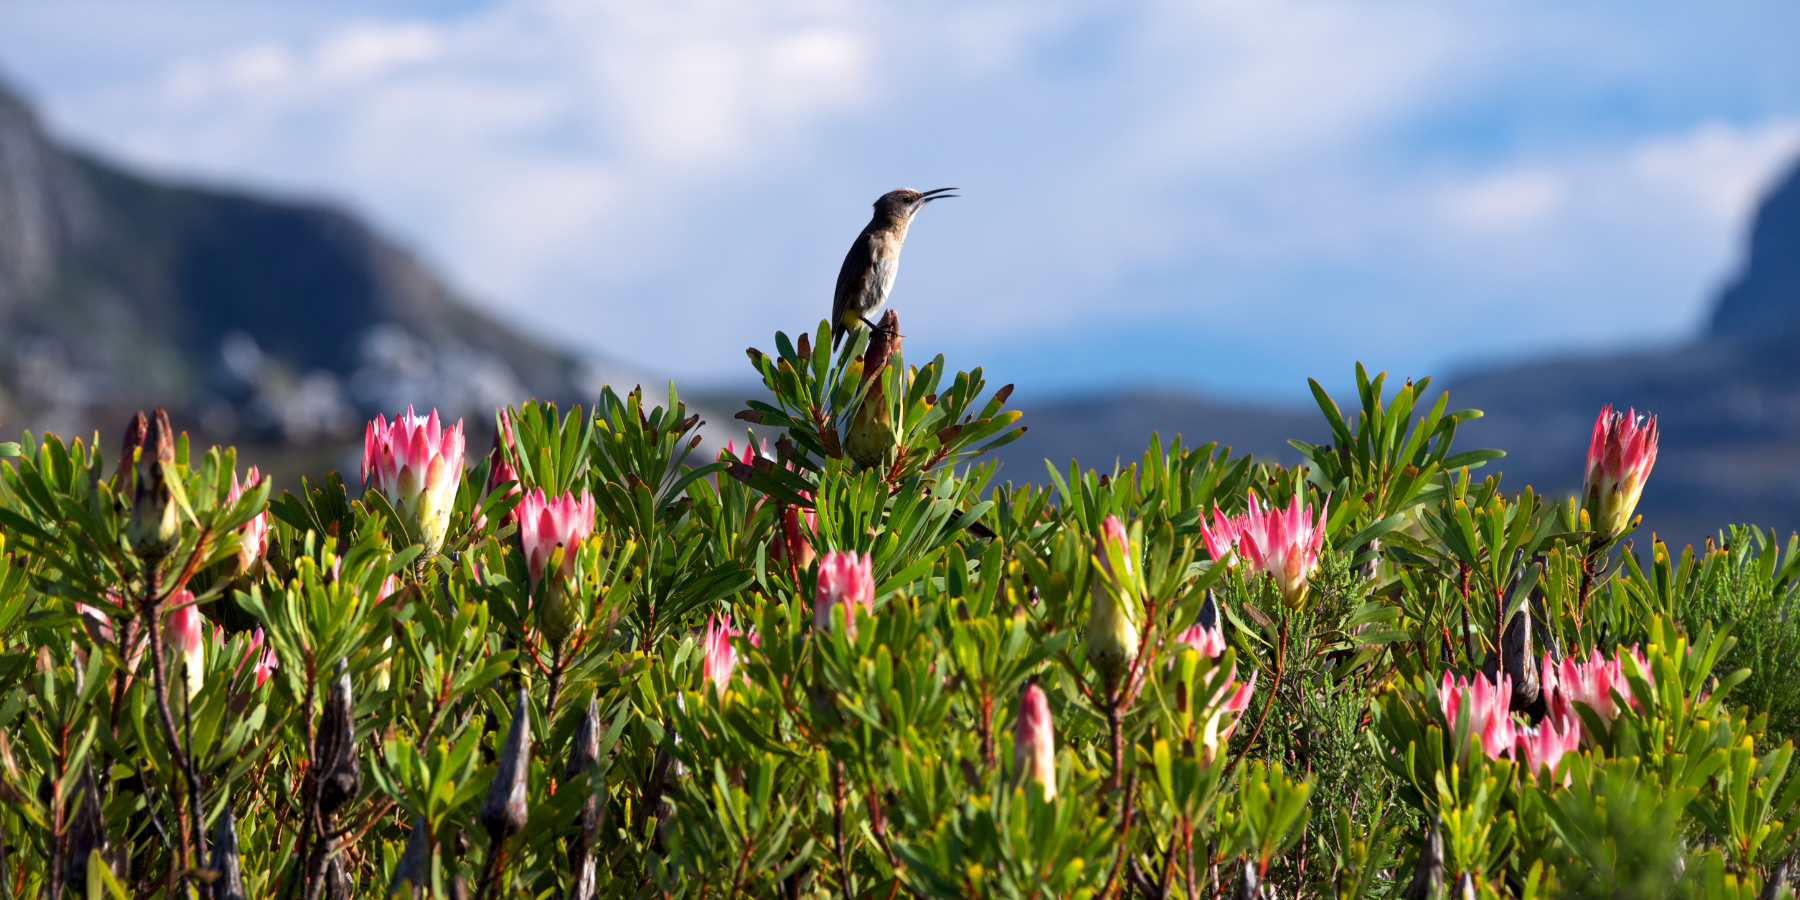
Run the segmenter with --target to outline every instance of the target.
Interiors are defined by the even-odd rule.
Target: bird
[[[944,188],[921,192],[904,188],[888,192],[875,201],[873,217],[857,237],[844,259],[835,288],[832,315],[832,345],[835,349],[849,329],[861,325],[876,328],[870,319],[884,304],[895,280],[901,248],[912,217],[929,202],[959,195],[946,193],[958,188]]]

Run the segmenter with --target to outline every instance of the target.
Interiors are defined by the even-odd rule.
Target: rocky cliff
[[[484,421],[496,405],[535,396],[568,402],[588,395],[575,359],[533,341],[463,303],[417,260],[352,217],[322,204],[273,201],[228,191],[158,182],[54,143],[22,100],[0,87],[0,419],[9,433],[26,426],[76,435],[97,427],[110,435],[129,408],[165,404],[209,440],[285,445],[328,444],[359,434],[363,419],[416,404]]]

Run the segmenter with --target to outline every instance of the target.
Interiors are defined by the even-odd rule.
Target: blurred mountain
[[[417,260],[342,211],[314,203],[275,201],[226,190],[162,183],[55,144],[23,101],[0,86],[0,419],[11,436],[28,427],[75,437],[99,428],[109,446],[130,410],[160,404],[208,441],[261,444],[271,448],[342,447],[375,412],[392,414],[410,404],[468,418],[478,434],[496,406],[534,396],[566,402],[593,396],[590,373],[577,359],[532,340],[465,304]]]
[[[1484,471],[1503,471],[1506,486],[1569,494],[1579,490],[1594,419],[1603,404],[1657,414],[1661,435],[1659,459],[1640,503],[1646,528],[1677,544],[1699,542],[1726,524],[1749,522],[1786,533],[1800,529],[1800,163],[1796,165],[1760,205],[1752,231],[1747,263],[1717,300],[1710,330],[1688,344],[1667,349],[1539,361],[1458,375],[1437,382],[1450,392],[1452,409],[1476,408],[1487,414],[1459,430],[1457,446],[1503,448],[1509,455]],[[1065,467],[1072,456],[1102,470],[1139,459],[1154,429],[1166,440],[1179,433],[1189,446],[1215,440],[1244,452],[1295,462],[1299,456],[1284,439],[1325,442],[1329,431],[1317,410],[1294,411],[1225,404],[1180,394],[1135,391],[1023,406],[1029,434],[998,452],[1006,479],[1043,482],[1045,457]]]

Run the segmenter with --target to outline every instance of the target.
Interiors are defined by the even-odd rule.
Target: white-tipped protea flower
[[[240,542],[235,572],[253,578],[259,576],[263,571],[269,536],[270,514],[266,509],[238,528]],[[257,466],[251,466],[241,486],[234,471],[228,500],[235,504],[246,489],[254,487],[262,480]]]
[[[448,528],[450,513],[463,472],[464,436],[461,420],[447,429],[441,426],[435,408],[428,418],[420,418],[410,408],[390,425],[380,416],[366,427],[362,472],[364,483],[385,495],[416,540],[424,546],[426,555],[437,553],[442,547]]]
[[[1014,744],[1014,774],[1021,783],[1035,783],[1041,786],[1046,800],[1052,800],[1057,796],[1053,725],[1046,695],[1037,684],[1028,684],[1021,693],[1015,725]]]
[[[1655,416],[1638,416],[1633,408],[1621,416],[1608,404],[1601,411],[1596,421],[1587,458],[1583,503],[1593,529],[1610,539],[1624,531],[1634,511],[1646,481],[1656,461],[1658,433]]]
[[[1573,704],[1578,701],[1588,706],[1608,725],[1618,717],[1623,708],[1614,698],[1614,691],[1633,708],[1641,708],[1641,704],[1633,695],[1624,667],[1627,657],[1632,660],[1641,676],[1648,677],[1649,666],[1636,646],[1629,648],[1620,648],[1610,660],[1602,657],[1596,648],[1586,662],[1571,657],[1555,664],[1546,653],[1543,660],[1543,690],[1551,717],[1563,721],[1580,722]]]
[[[174,594],[168,601],[173,610],[168,613],[164,626],[163,641],[174,655],[171,663],[185,671],[187,695],[190,699],[198,693],[205,680],[204,637],[203,625],[191,592],[184,590]]]
[[[1109,686],[1115,683],[1121,674],[1139,655],[1139,638],[1132,597],[1114,591],[1135,583],[1135,553],[1123,524],[1117,517],[1109,515],[1102,524],[1094,553],[1101,567],[1093,578],[1092,599],[1086,637],[1086,655],[1088,662],[1100,672]],[[1120,561],[1118,570],[1114,568],[1114,557]]]
[[[1517,738],[1515,721],[1511,718],[1509,706],[1512,690],[1510,676],[1502,675],[1495,681],[1479,673],[1471,680],[1444,672],[1439,692],[1442,711],[1449,726],[1454,728],[1463,705],[1467,703],[1471,731],[1481,736],[1484,754],[1495,761],[1513,749]]]
[[[1325,534],[1327,512],[1322,506],[1316,519],[1310,504],[1302,505],[1297,496],[1284,511],[1266,507],[1252,494],[1244,514],[1227,519],[1215,506],[1212,526],[1201,521],[1202,539],[1215,559],[1222,559],[1232,549],[1251,571],[1264,572],[1272,576],[1280,590],[1283,604],[1296,609],[1303,605],[1308,594],[1310,574],[1317,568]]]
[[[591,494],[584,490],[579,497],[571,492],[556,498],[547,498],[542,489],[534,489],[523,497],[516,509],[520,525],[520,539],[526,558],[532,592],[537,604],[540,627],[553,642],[560,643],[574,628],[574,605],[565,592],[565,582],[575,574],[576,555],[581,543],[590,535],[595,523],[595,506]],[[549,586],[540,596],[539,587],[547,581]]]
[[[861,605],[871,616],[874,611],[875,586],[872,571],[872,559],[867,555],[853,552],[829,551],[819,563],[814,604],[814,627],[823,631],[830,631],[834,619],[843,619],[846,638],[855,639],[855,608]]]
[[[1582,731],[1578,720],[1561,720],[1554,716],[1547,716],[1538,727],[1520,726],[1516,728],[1516,742],[1515,757],[1524,767],[1527,773],[1536,774],[1541,767],[1548,767],[1553,772],[1564,755],[1577,749],[1581,741]]]

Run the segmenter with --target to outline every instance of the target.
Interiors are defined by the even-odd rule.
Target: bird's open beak
[[[934,200],[940,199],[957,197],[961,195],[950,194],[945,192],[957,190],[959,188],[949,187],[923,192],[917,202],[921,206]]]

